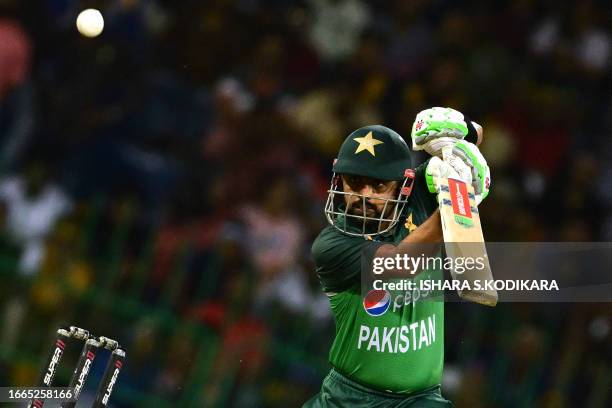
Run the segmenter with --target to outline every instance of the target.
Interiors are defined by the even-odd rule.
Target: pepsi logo
[[[381,316],[389,309],[391,298],[390,294],[385,290],[370,290],[366,295],[363,300],[363,305],[366,312],[371,316]]]

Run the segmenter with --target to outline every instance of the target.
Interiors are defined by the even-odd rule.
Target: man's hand
[[[482,127],[475,122],[471,122],[460,112],[451,108],[434,107],[421,111],[416,117],[412,130],[412,142],[414,150],[424,150],[434,157],[429,161],[433,170],[425,174],[432,174],[436,172],[447,172],[447,169],[437,169],[440,165],[434,158],[440,158],[452,168],[456,174],[456,178],[474,186],[477,204],[481,202],[488,194],[491,181],[490,171],[485,159],[480,152],[477,146],[482,140]],[[435,188],[432,184],[432,178],[426,176],[430,191]]]
[[[425,171],[425,176],[428,189],[431,193],[437,193],[436,187],[434,182],[434,178],[452,178],[460,180],[473,186],[475,191],[475,199],[478,206],[488,195],[491,182],[490,170],[484,158],[475,145],[471,143],[462,141],[451,147],[444,149],[443,155],[445,160],[433,156],[429,161]]]
[[[490,169],[484,157],[475,144],[464,141],[458,141],[453,146],[445,149],[444,154],[444,160],[452,166],[456,160],[468,166],[471,172],[471,183],[474,188],[476,201],[477,205],[481,203],[484,198],[486,198],[489,192],[491,181]]]
[[[436,193],[437,189],[434,182],[434,178],[452,178],[461,180],[467,183],[468,181],[462,178],[456,170],[448,163],[437,157],[432,157],[429,161],[425,171],[425,176],[428,189],[431,193]]]
[[[476,123],[470,121],[460,112],[451,108],[434,107],[421,111],[417,115],[411,131],[412,145],[414,150],[424,150],[432,156],[442,157],[442,149],[460,140],[465,140],[479,144],[482,139],[482,127]]]

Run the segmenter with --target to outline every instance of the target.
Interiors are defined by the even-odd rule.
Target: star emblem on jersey
[[[373,156],[375,156],[375,146],[384,143],[379,140],[374,138],[371,131],[365,136],[352,139],[359,144],[355,152],[357,154],[363,151],[367,151]]]
[[[417,229],[417,224],[416,226],[413,222],[413,218],[412,213],[406,218],[405,228],[408,229],[409,233],[410,233],[416,229]]]

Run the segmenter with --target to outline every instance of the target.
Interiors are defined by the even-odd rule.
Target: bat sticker
[[[468,192],[465,183],[449,178],[448,182],[455,221],[459,224],[465,227],[473,227],[472,211],[470,205]]]

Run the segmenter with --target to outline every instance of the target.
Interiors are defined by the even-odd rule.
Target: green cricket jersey
[[[364,307],[361,286],[361,264],[362,250],[371,251],[384,243],[398,243],[409,234],[412,229],[426,220],[437,207],[436,197],[427,190],[424,174],[425,164],[417,168],[413,190],[401,219],[391,233],[378,237],[374,242],[344,234],[332,226],[327,226],[314,241],[312,251],[316,266],[316,271],[324,291],[330,295],[330,302],[336,325],[336,336],[329,355],[330,362],[337,371],[355,381],[373,389],[401,393],[412,393],[440,383],[442,373],[444,353],[444,303],[440,301],[397,302],[396,294],[391,294],[391,304],[388,310],[380,316],[369,316]]]

